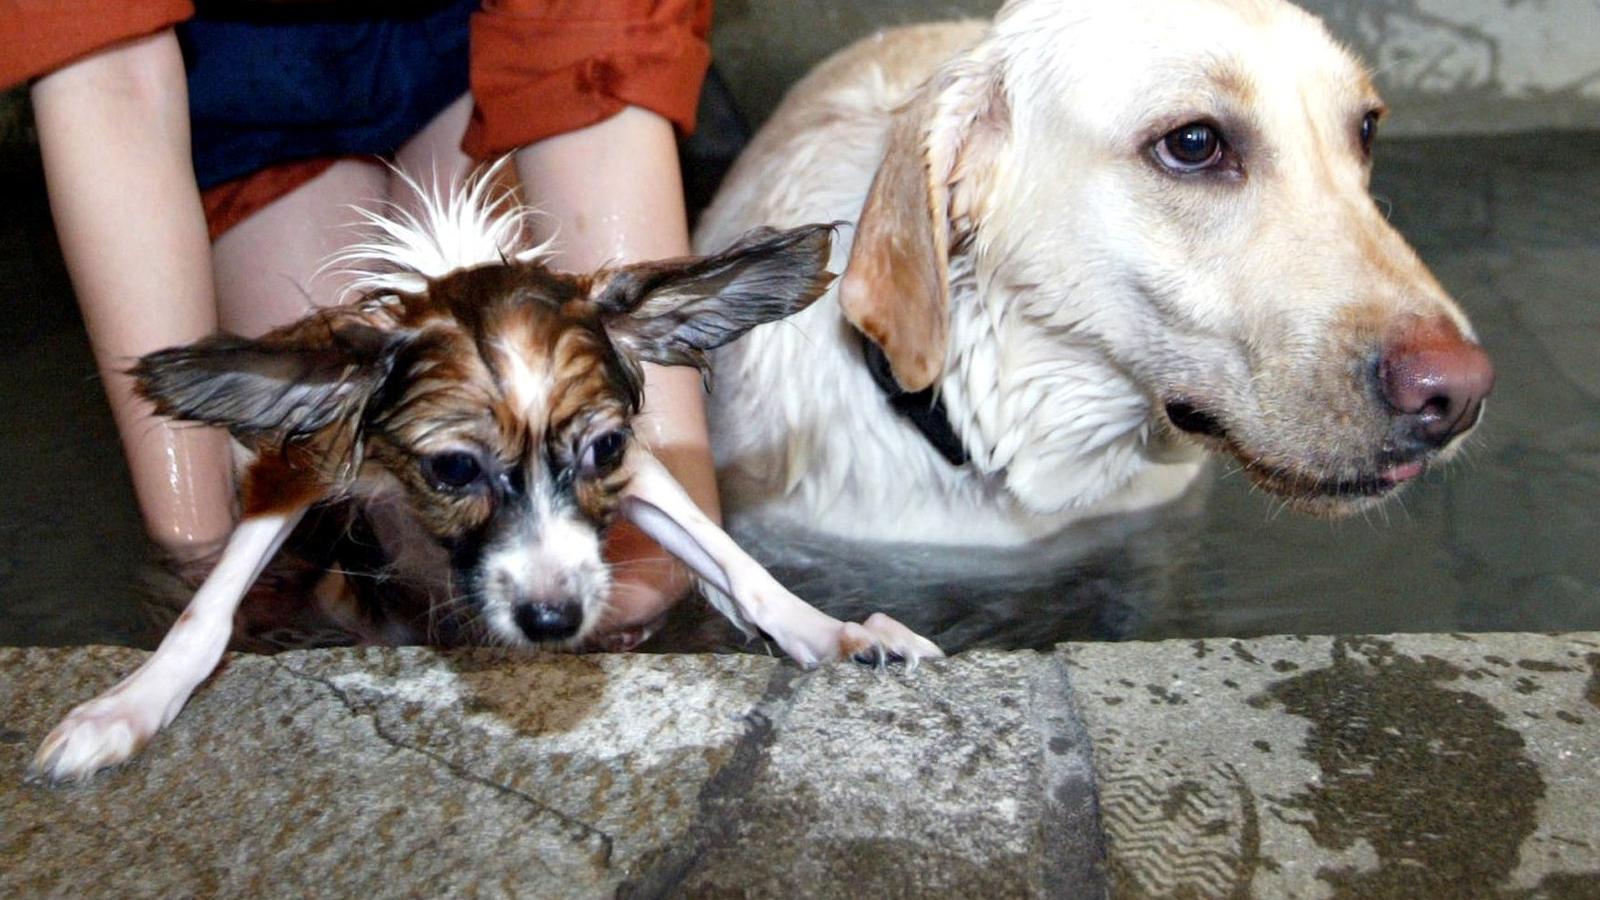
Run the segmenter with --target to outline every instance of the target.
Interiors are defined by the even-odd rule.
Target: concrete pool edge
[[[19,781],[30,752],[60,715],[135,666],[145,654],[121,648],[0,649],[0,895],[80,893],[243,895],[478,893],[551,896],[792,895],[1172,896],[1437,895],[1594,896],[1600,888],[1600,633],[1277,638],[1063,645],[1054,652],[974,652],[905,673],[835,666],[808,673],[766,656],[541,656],[371,648],[235,658],[136,761],[83,787],[47,788]]]

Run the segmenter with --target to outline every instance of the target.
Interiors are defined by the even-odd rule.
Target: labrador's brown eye
[[[1214,126],[1197,122],[1185,125],[1165,135],[1155,146],[1155,154],[1159,162],[1169,170],[1180,173],[1197,172],[1215,167],[1223,161],[1225,145],[1221,134]]]
[[[464,490],[476,484],[482,477],[482,467],[476,458],[470,453],[462,451],[449,451],[425,457],[421,464],[424,474],[432,483],[441,488],[456,491]]]
[[[1360,125],[1359,138],[1363,153],[1370,154],[1377,132],[1380,119],[1380,115],[1376,110],[1366,114]]]

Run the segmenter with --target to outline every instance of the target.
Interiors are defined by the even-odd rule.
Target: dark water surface
[[[842,616],[886,610],[952,650],[976,646],[1043,647],[1064,639],[1129,639],[1301,633],[1600,629],[1600,133],[1386,142],[1380,149],[1375,192],[1392,206],[1392,218],[1467,310],[1498,365],[1498,383],[1485,420],[1462,458],[1364,519],[1329,523],[1285,512],[1218,464],[1204,486],[1168,511],[1073,530],[1039,546],[1005,551],[896,546],[848,546],[796,535],[742,534],[743,541],[801,595]],[[9,294],[0,332],[0,644],[134,643],[141,638],[129,582],[144,546],[109,417],[52,240],[36,175],[0,172],[0,282]],[[733,644],[729,630],[690,607],[655,645],[661,649],[695,649]]]

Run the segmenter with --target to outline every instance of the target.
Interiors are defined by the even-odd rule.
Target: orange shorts
[[[191,17],[195,11],[190,0],[30,0],[0,0],[0,90],[24,83],[112,45],[159,32]]]

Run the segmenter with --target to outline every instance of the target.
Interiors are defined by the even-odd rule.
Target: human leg
[[[473,105],[471,94],[466,94],[456,100],[437,115],[419,132],[399,148],[395,155],[395,167],[426,188],[459,184],[474,167],[475,162],[460,149],[461,138],[466,129]],[[388,198],[404,207],[413,200],[410,191],[391,173]]]
[[[247,217],[217,238],[213,246],[219,316],[224,331],[253,337],[300,318],[312,309],[338,303],[348,280],[335,270],[321,270],[329,255],[361,239],[364,230],[354,206],[369,207],[388,198],[386,173],[375,161],[340,160],[314,178]]]
[[[136,396],[125,369],[143,353],[196,340],[215,330],[217,322],[206,230],[190,158],[189,125],[183,65],[175,36],[168,30],[95,53],[37,80],[31,90],[51,206],[60,242],[123,445],[146,528],[154,539],[179,556],[197,555],[222,540],[231,524],[232,492],[227,439],[220,431],[174,424],[154,417],[148,404]]]

